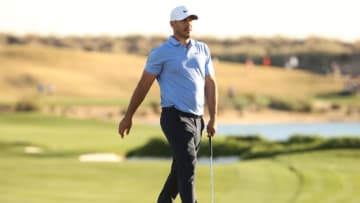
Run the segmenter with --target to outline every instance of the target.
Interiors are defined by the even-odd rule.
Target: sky
[[[281,36],[295,38],[305,38],[311,36],[317,36],[338,39],[345,41],[351,41],[360,40],[360,0],[354,0],[231,0],[0,0],[0,33],[54,35],[84,35],[91,36],[100,35],[117,36],[133,34],[152,35],[162,35],[167,36],[172,34],[169,19],[171,9],[179,5],[186,5],[188,9],[199,16],[199,20],[193,22],[193,35],[198,36],[208,36],[222,38],[234,38],[243,36],[266,37]]]

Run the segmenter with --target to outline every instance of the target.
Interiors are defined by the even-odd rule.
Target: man
[[[180,6],[173,9],[170,16],[170,24],[173,30],[173,35],[168,40],[158,47],[152,50],[148,57],[147,62],[140,80],[133,94],[129,105],[124,117],[119,124],[119,133],[122,138],[129,133],[132,125],[132,118],[137,108],[142,102],[156,78],[160,87],[162,112],[160,120],[161,128],[167,139],[171,148],[173,156],[171,170],[169,175],[158,198],[158,203],[172,203],[179,192],[182,203],[196,203],[195,190],[195,167],[197,159],[197,154],[200,144],[201,135],[205,125],[203,120],[205,97],[207,101],[209,113],[209,120],[207,124],[207,130],[208,136],[214,136],[216,131],[217,101],[217,87],[210,52],[208,46],[204,43],[191,39],[192,21],[198,19],[198,15],[191,14],[185,6]]]

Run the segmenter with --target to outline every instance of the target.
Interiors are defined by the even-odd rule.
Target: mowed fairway
[[[100,162],[94,163],[83,163],[78,160],[78,156],[83,153],[96,152],[110,152],[121,154],[144,143],[149,139],[155,136],[161,136],[158,126],[135,125],[130,136],[123,140],[116,135],[117,123],[92,120],[76,120],[39,114],[0,114],[0,203],[24,203],[80,202],[119,203],[156,202],[156,198],[166,177],[170,164],[169,160],[155,161],[147,160],[137,161],[133,160],[111,163]],[[263,203],[323,203],[327,202],[350,203],[359,203],[360,185],[360,150],[329,150],[308,153],[279,156],[274,158],[244,161],[233,163],[214,165],[215,183],[215,202],[222,203],[232,202]],[[208,163],[200,163],[197,172],[197,190],[199,202],[210,202],[209,167]],[[44,151],[39,154],[24,154],[24,148],[29,145],[41,147]]]

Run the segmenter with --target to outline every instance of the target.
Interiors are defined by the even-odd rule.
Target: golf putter
[[[209,141],[210,155],[210,185],[211,199],[211,203],[214,203],[214,188],[213,177],[214,179],[213,174],[213,151],[212,140],[212,136],[207,136],[209,137]]]

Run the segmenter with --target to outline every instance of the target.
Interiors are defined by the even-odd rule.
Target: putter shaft
[[[210,154],[210,185],[211,199],[211,203],[214,203],[214,191],[213,174],[213,153],[212,138],[213,137],[209,136],[209,140]]]

